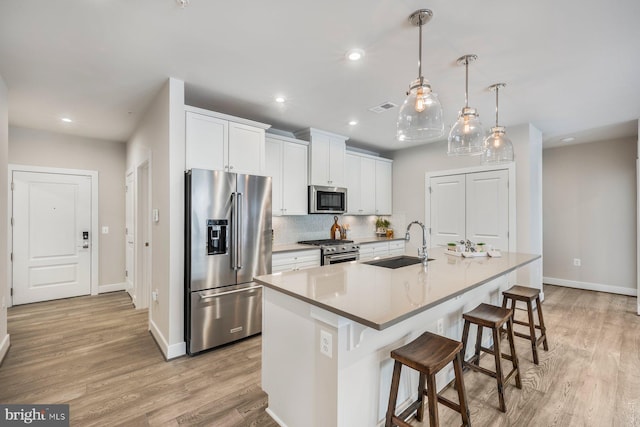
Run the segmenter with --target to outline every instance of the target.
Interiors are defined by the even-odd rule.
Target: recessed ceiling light
[[[277,96],[275,99],[276,102],[279,103],[284,103],[286,100],[286,98],[282,96]]]
[[[355,49],[350,49],[346,54],[346,58],[350,60],[351,61],[357,61],[361,59],[365,56],[365,54],[364,50],[357,48],[353,48]]]
[[[354,126],[358,124],[358,121],[354,120],[350,120],[348,124],[351,126]]]
[[[562,138],[560,141],[564,143],[566,143],[574,141],[577,138],[573,137],[565,137],[567,138]]]
[[[62,117],[64,118],[61,118],[61,122],[62,121],[66,123],[71,123],[72,121],[72,119],[66,117]]]

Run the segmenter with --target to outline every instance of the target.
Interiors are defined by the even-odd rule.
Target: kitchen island
[[[510,287],[509,273],[538,259],[539,255],[505,253],[499,258],[463,258],[445,254],[442,249],[433,249],[429,255],[435,259],[426,266],[418,264],[396,269],[391,269],[355,262],[262,276],[255,279],[263,285],[262,387],[270,397],[267,412],[282,426],[374,426],[383,423],[391,379],[392,362],[389,356],[390,351],[409,342],[427,330],[460,340],[462,329],[462,313],[482,302],[498,304],[500,292]],[[397,408],[408,405],[417,392],[417,374],[403,370]],[[438,386],[443,387],[452,377],[452,369],[445,369],[438,374]],[[471,341],[467,352],[474,347]]]

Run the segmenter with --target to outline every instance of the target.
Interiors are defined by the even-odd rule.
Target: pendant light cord
[[[495,90],[496,94],[496,125],[494,126],[498,127],[498,110],[499,112],[498,104],[498,100],[499,86],[496,86]]]
[[[419,59],[418,66],[420,85],[422,86],[423,82],[422,69],[422,30],[423,24],[422,17],[419,17]]]
[[[465,59],[465,107],[468,108],[468,70],[469,60],[467,59]]]

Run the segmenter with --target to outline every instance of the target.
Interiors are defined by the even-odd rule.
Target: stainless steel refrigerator
[[[262,287],[253,281],[254,276],[271,273],[272,236],[271,178],[199,169],[186,171],[185,258],[185,336],[188,354],[193,355],[199,352],[244,338],[261,332],[262,302]]]

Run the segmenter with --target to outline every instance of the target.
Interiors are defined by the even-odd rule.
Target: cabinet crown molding
[[[186,112],[191,112],[199,114],[205,115],[232,122],[246,125],[251,126],[262,129],[267,129],[271,128],[271,125],[251,120],[238,117],[201,108],[185,105],[183,110]]]

